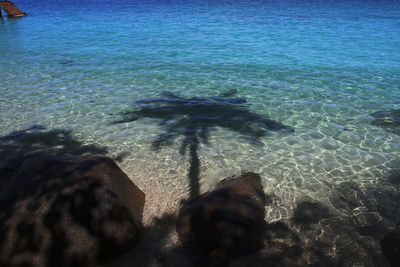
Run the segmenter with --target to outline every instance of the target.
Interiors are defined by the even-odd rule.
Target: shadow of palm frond
[[[161,97],[156,98],[142,99],[134,102],[134,109],[126,112],[121,113],[122,119],[113,123],[121,123],[132,122],[142,118],[151,118],[161,120],[159,126],[165,129],[164,133],[160,134],[152,144],[152,149],[158,151],[161,147],[172,145],[178,137],[183,137],[180,147],[180,154],[184,155],[188,150],[190,158],[190,166],[188,175],[191,190],[190,195],[191,199],[199,194],[199,174],[200,162],[198,156],[198,149],[200,143],[208,144],[210,130],[217,127],[225,128],[248,138],[253,142],[257,142],[261,137],[266,135],[272,131],[277,131],[294,132],[294,129],[281,123],[259,115],[249,110],[249,105],[244,97],[233,97],[236,93],[236,89],[225,93],[218,96],[185,98],[176,95],[170,92],[164,92]]]

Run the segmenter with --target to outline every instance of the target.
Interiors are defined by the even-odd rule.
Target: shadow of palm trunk
[[[187,176],[189,181],[190,189],[190,198],[198,197],[200,190],[199,180],[200,170],[200,161],[198,155],[199,143],[208,144],[210,130],[218,127],[233,131],[247,138],[254,143],[258,142],[260,138],[272,131],[281,131],[290,133],[294,132],[294,129],[283,124],[251,111],[246,99],[241,97],[231,97],[238,91],[234,90],[222,94],[218,96],[185,98],[173,94],[169,92],[163,92],[162,97],[138,100],[134,102],[134,108],[125,112],[120,113],[124,118],[113,123],[124,123],[133,122],[143,118],[159,119],[159,127],[164,128],[165,132],[159,135],[152,143],[152,149],[157,151],[164,146],[172,146],[174,142],[182,137],[180,150],[180,154],[184,155],[188,149],[190,164],[189,171]]]
[[[199,161],[197,150],[198,152],[198,143],[194,143],[190,145],[190,165],[189,169],[188,178],[190,186],[190,199],[194,198],[198,196],[200,191],[199,179],[200,169],[200,159]]]

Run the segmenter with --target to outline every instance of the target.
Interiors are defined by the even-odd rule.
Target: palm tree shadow
[[[165,129],[165,132],[159,135],[152,143],[152,149],[156,151],[160,150],[164,146],[169,146],[173,144],[178,137],[182,137],[179,153],[183,156],[188,150],[190,158],[190,165],[188,175],[190,186],[190,199],[198,196],[200,191],[199,184],[200,162],[198,155],[198,151],[200,143],[209,144],[208,140],[210,134],[210,130],[216,127],[226,128],[247,138],[251,142],[259,142],[259,139],[272,131],[277,131],[294,132],[293,128],[286,126],[281,123],[259,115],[249,110],[249,105],[244,97],[232,97],[236,94],[236,90],[223,93],[219,96],[184,98],[176,95],[170,92],[164,92],[161,97],[157,98],[143,99],[134,102],[134,109],[126,112],[121,113],[122,119],[113,123],[121,123],[132,122],[142,118],[151,118],[160,120],[159,126]]]

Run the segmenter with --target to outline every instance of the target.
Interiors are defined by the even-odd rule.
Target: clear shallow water
[[[30,15],[21,19],[4,19],[0,24],[0,136],[39,124],[47,128],[38,132],[66,129],[80,142],[107,147],[110,156],[124,155],[120,165],[148,195],[150,213],[159,214],[189,195],[191,188],[187,178],[193,158],[188,149],[184,155],[178,153],[185,138],[178,126],[175,131],[158,124],[159,120],[147,117],[121,124],[112,123],[123,118],[119,113],[141,109],[136,100],[160,98],[166,91],[187,99],[198,97],[208,99],[236,89],[234,97],[247,99],[246,110],[293,128],[294,133],[269,131],[254,142],[243,132],[230,129],[215,121],[207,124],[208,130],[207,142],[199,141],[196,149],[200,191],[206,191],[222,178],[248,170],[260,173],[269,202],[266,206],[268,223],[285,222],[303,239],[327,248],[327,255],[340,260],[356,255],[360,264],[387,264],[380,251],[379,240],[400,220],[399,197],[399,181],[394,174],[400,167],[400,137],[398,130],[371,125],[373,118],[369,114],[381,110],[400,109],[400,4],[393,2],[310,3],[270,1],[228,2],[220,3],[201,1],[186,3],[173,1],[168,3],[127,1],[115,5],[110,1],[88,1],[84,4],[67,1],[20,1],[15,4]],[[173,142],[156,150],[151,147],[160,135],[167,132],[180,134]],[[313,220],[307,220],[295,213],[306,214],[314,209]]]

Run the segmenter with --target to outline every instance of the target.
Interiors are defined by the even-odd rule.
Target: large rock
[[[236,177],[226,179],[218,183],[215,190],[204,194],[200,196],[191,202],[186,204],[181,208],[177,224],[177,232],[185,250],[198,266],[218,266],[227,265],[230,260],[251,254],[263,247],[264,243],[263,235],[265,210],[264,209],[264,199],[265,197],[261,183],[261,177],[257,174],[248,172]]]
[[[400,126],[400,110],[389,110],[387,111],[380,111],[370,114],[375,119],[372,123],[373,125],[384,126]]]
[[[140,224],[145,195],[140,189],[136,187],[111,159],[99,156],[86,157],[40,157],[27,160],[18,168],[18,173],[0,190],[0,266],[96,266],[126,251],[134,246],[140,237]]]
[[[394,230],[385,236],[381,243],[381,245],[384,255],[386,256],[393,267],[400,267],[400,223]]]

